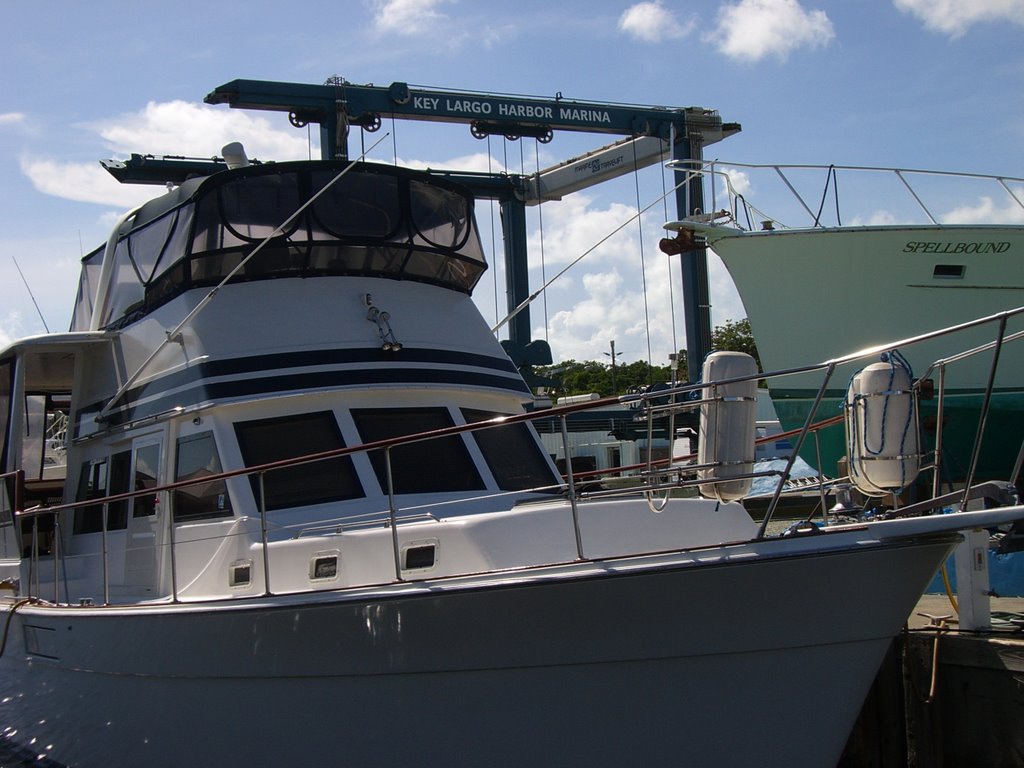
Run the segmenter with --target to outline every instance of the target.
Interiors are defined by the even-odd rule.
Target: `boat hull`
[[[866,348],[991,315],[999,311],[1024,306],[1024,228],[1017,226],[921,226],[828,228],[764,232],[702,231],[729,271],[745,306],[764,371],[802,367],[808,360],[825,361]],[[949,453],[947,467],[960,469],[949,479],[962,480],[969,461],[983,393],[988,381],[992,352],[948,366],[945,387],[950,399],[943,445]],[[998,416],[1003,445],[991,434],[981,462],[979,478],[1007,479],[1020,446],[1011,444],[1024,432],[1024,360],[1019,343],[1003,348],[994,385],[994,409]],[[802,426],[822,379],[816,372],[778,378],[771,393],[784,429]],[[921,375],[933,361],[995,339],[997,329],[994,323],[912,346],[905,352],[916,375]],[[819,419],[836,415],[848,378],[870,360],[838,369],[829,385],[828,398],[817,413]],[[844,451],[841,426],[822,441],[821,471],[831,475]],[[817,467],[815,448],[808,444],[803,457]],[[928,441],[928,411],[923,412],[924,440]],[[1008,330],[1021,330],[1019,317]]]
[[[886,648],[957,537],[948,534],[855,546],[856,532],[807,537],[836,543],[833,548],[786,540],[707,550],[684,557],[622,560],[490,577],[490,584],[402,585],[372,593],[271,598],[204,605],[171,605],[132,609],[22,606],[15,614],[0,672],[5,737],[66,765],[133,765],[232,764],[431,765],[654,765],[686,759],[688,764],[750,765],[770,757],[778,765],[834,766]]]

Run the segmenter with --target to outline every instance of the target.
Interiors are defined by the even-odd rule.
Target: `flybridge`
[[[370,133],[380,129],[385,118],[468,124],[472,135],[480,139],[495,135],[511,140],[529,137],[543,143],[551,141],[555,131],[589,132],[623,137],[614,143],[530,175],[465,173],[458,171],[431,171],[468,187],[475,197],[499,201],[505,244],[509,339],[505,347],[513,359],[532,359],[538,365],[543,357],[525,351],[531,343],[525,206],[550,200],[667,159],[693,161],[702,159],[703,148],[741,131],[738,123],[724,123],[716,110],[697,107],[677,108],[567,99],[559,92],[553,98],[431,89],[395,82],[387,86],[361,85],[333,76],[321,85],[238,79],[219,86],[206,96],[205,102],[238,108],[285,112],[295,127],[319,124],[322,160],[348,160],[348,139],[353,127]],[[681,254],[688,358],[701,361],[712,348],[706,261],[702,251],[696,250]],[[137,183],[181,182],[192,176],[207,176],[227,167],[222,161],[133,155],[128,162],[109,161],[103,166],[119,180]],[[677,171],[675,197],[679,220],[704,207],[701,178]]]

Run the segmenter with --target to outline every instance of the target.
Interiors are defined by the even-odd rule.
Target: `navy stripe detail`
[[[392,368],[383,369],[366,369],[323,371],[242,378],[219,382],[202,382],[182,392],[161,396],[145,403],[113,410],[107,423],[112,426],[165,412],[176,407],[189,407],[205,401],[257,396],[297,390],[314,390],[378,384],[443,384],[495,388],[529,394],[529,388],[518,378],[448,369]],[[165,391],[163,378],[141,389]],[[97,413],[104,403],[97,403],[83,410],[82,414]]]
[[[128,402],[145,398],[148,390],[165,391],[210,378],[268,372],[292,368],[360,363],[385,363],[389,364],[422,363],[479,367],[518,375],[518,371],[508,358],[501,358],[469,353],[460,353],[447,350],[413,349],[404,348],[398,353],[384,351],[378,348],[360,348],[287,352],[208,361],[168,375],[150,383],[128,391],[124,397]]]

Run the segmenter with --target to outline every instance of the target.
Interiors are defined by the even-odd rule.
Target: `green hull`
[[[1008,480],[1024,439],[1024,390],[993,392],[975,480]],[[943,483],[964,482],[969,467],[983,401],[983,393],[972,392],[946,394],[943,434]],[[838,471],[837,464],[846,454],[844,428],[841,423],[821,430],[817,443],[812,436],[808,437],[801,451],[801,457],[825,475],[835,477],[847,473]],[[804,390],[772,389],[771,394],[782,427],[787,430],[803,427],[815,393]],[[937,403],[933,401],[920,402],[921,440],[928,464],[934,451]],[[824,398],[814,420],[820,421],[842,413],[841,395]]]

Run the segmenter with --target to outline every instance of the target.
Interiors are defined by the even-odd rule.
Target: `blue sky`
[[[337,74],[356,84],[401,81],[434,87],[604,101],[718,109],[725,121],[742,123],[743,132],[708,149],[705,155],[737,163],[824,163],[925,168],[1024,176],[1024,0],[722,0],[674,1],[584,0],[495,2],[460,0],[349,0],[345,2],[130,2],[50,0],[1,0],[7,38],[0,55],[0,343],[44,330],[11,258],[17,258],[51,330],[67,329],[81,255],[104,241],[118,213],[157,190],[117,185],[98,165],[99,158],[126,158],[131,152],[211,156],[237,138],[260,160],[300,158],[318,150],[282,115],[204,106],[201,99],[214,87],[239,77],[315,84]],[[571,270],[532,310],[534,337],[547,337],[558,360],[600,358],[613,338],[624,362],[648,357],[660,364],[674,347],[684,346],[678,273],[657,249],[663,221],[675,213],[658,206]],[[658,166],[530,211],[532,286],[551,275],[662,194],[664,173]],[[400,122],[371,160],[487,170],[488,144],[472,138],[467,126]],[[609,142],[608,136],[558,133],[550,144],[490,142],[490,167],[533,172]],[[725,271],[711,263],[714,323],[745,315]],[[504,307],[502,267],[494,262],[475,293],[483,314],[493,322]],[[481,202],[477,216],[490,248],[491,207]],[[886,213],[866,203],[853,213],[863,221]]]

